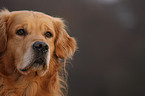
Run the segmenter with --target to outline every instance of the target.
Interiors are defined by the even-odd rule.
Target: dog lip
[[[26,69],[21,69],[22,72],[25,72],[29,69],[24,68]]]
[[[43,70],[46,64],[46,60],[43,58],[36,58],[38,59],[33,59],[35,60],[23,69],[20,69],[20,71],[25,72],[32,68],[33,67],[39,66],[43,66]]]
[[[29,70],[33,65],[34,64],[31,64],[27,66],[23,69],[19,69],[23,72],[25,72]]]

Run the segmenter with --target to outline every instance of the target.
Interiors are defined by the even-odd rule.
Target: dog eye
[[[50,32],[46,32],[45,35],[47,38],[51,38],[53,36]]]
[[[17,35],[24,36],[26,35],[26,31],[25,33],[24,29],[19,29],[16,33]]]

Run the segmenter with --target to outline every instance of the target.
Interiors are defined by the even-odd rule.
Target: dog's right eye
[[[18,30],[17,30],[16,34],[21,36],[25,36],[26,35],[26,31],[25,33],[24,29],[20,29]]]

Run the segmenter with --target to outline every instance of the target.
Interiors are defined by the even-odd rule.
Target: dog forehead
[[[10,17],[8,21],[8,26],[14,25],[15,26],[23,27],[24,25],[26,26],[30,26],[34,28],[35,29],[39,29],[37,28],[41,29],[44,29],[44,27],[47,31],[47,29],[54,30],[54,22],[53,24],[54,20],[53,17],[50,16],[40,12],[28,11],[14,11],[16,12],[12,12]]]
[[[25,16],[32,16],[40,18],[43,17],[44,18],[45,17],[50,18],[52,17],[48,15],[41,12],[33,11],[13,11],[12,10],[11,15],[15,15],[19,16],[17,15],[22,16],[20,15]]]
[[[10,17],[11,20],[10,21],[17,23],[23,24],[21,23],[28,23],[30,22],[33,23],[31,22],[36,23],[44,23],[53,24],[53,18],[50,16],[40,12],[30,11],[17,11],[15,12],[16,11],[12,12],[11,16]]]

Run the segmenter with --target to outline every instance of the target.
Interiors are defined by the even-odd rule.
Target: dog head
[[[26,75],[32,72],[36,72],[40,75],[42,76],[48,72],[49,68],[49,66],[54,58],[60,58],[65,59],[72,56],[76,48],[76,42],[74,38],[69,36],[67,32],[66,32],[64,28],[65,26],[60,18],[52,17],[43,13],[39,12],[31,11],[17,11],[9,12],[8,10],[4,10],[0,12],[0,54],[8,54],[5,56],[9,57],[6,59],[8,60],[10,55],[13,59],[13,62],[16,69],[22,74]]]

